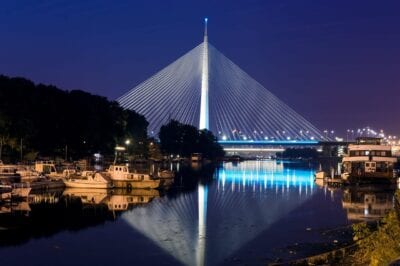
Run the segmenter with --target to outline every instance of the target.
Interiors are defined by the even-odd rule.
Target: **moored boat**
[[[341,178],[349,182],[356,181],[395,181],[393,169],[394,165],[397,161],[397,158],[392,156],[391,151],[391,145],[383,145],[380,138],[363,137],[358,139],[357,137],[356,144],[350,144],[348,147],[348,151],[342,160],[342,169],[343,167]]]
[[[316,179],[324,180],[327,176],[325,172],[323,171],[318,171],[314,174],[315,178]]]
[[[21,178],[21,176],[17,173],[17,169],[18,170],[16,165],[11,165],[1,164],[0,167],[0,183],[3,184],[10,184],[18,182],[20,182]]]
[[[46,176],[51,179],[57,180],[70,177],[72,175],[76,174],[76,170],[71,168],[67,168],[62,171],[63,172],[58,172],[54,161],[39,161],[35,162],[35,171]]]
[[[30,182],[40,180],[43,176],[38,172],[33,169],[29,166],[21,165],[19,165],[18,164],[16,173],[20,175],[21,179],[21,182]]]
[[[115,188],[126,188],[130,189],[135,188],[143,188],[143,189],[147,188],[152,189],[159,188],[165,183],[161,179],[155,178],[151,175],[146,173],[139,173],[135,171],[131,171],[128,166],[124,165],[111,165],[107,171]]]
[[[96,172],[91,172],[93,173],[88,173],[80,178],[74,178],[64,179],[65,186],[68,188],[88,188],[103,189],[112,188],[113,186],[111,182],[104,174]]]

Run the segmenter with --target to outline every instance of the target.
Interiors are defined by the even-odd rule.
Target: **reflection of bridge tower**
[[[225,164],[217,175],[217,181],[207,185],[199,184],[196,191],[184,192],[172,197],[166,196],[155,200],[145,206],[135,208],[122,214],[123,219],[136,230],[140,232],[182,264],[187,265],[216,265],[233,255],[245,245],[267,230],[278,221],[313,196],[315,190],[313,186],[313,171],[300,169],[287,169],[284,165],[271,162],[264,161],[262,162],[245,162],[236,167],[229,163]],[[276,200],[277,197],[285,200]]]
[[[206,244],[206,239],[207,211],[207,205],[208,193],[207,186],[199,183],[198,188],[198,211],[199,215],[198,226],[198,242],[196,258],[197,262],[197,266],[201,266],[205,264],[204,258],[205,260]]]

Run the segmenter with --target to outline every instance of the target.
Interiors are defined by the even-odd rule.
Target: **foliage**
[[[301,158],[314,159],[318,157],[318,152],[313,148],[287,148],[286,150],[281,153],[277,153],[277,157],[283,158],[287,158],[294,159]]]
[[[148,155],[150,159],[157,160],[162,160],[163,158],[160,148],[159,142],[158,144],[155,140],[156,139],[150,139],[148,145]]]
[[[10,159],[16,159],[14,153],[19,154],[19,149],[23,146],[23,150],[31,157],[37,152],[42,156],[59,156],[64,157],[68,151],[68,158],[79,158],[97,152],[112,155],[115,145],[121,145],[126,139],[130,139],[132,144],[131,150],[142,154],[146,153],[147,126],[148,124],[144,117],[134,112],[122,109],[117,102],[109,101],[104,97],[93,95],[89,93],[77,90],[69,91],[64,91],[55,87],[40,84],[36,85],[30,81],[22,78],[11,78],[0,75],[0,154],[6,152]],[[20,143],[22,139],[22,145],[12,143]],[[141,151],[138,147],[144,147]]]
[[[355,234],[355,240],[360,239],[358,243],[358,247],[354,255],[356,261],[361,264],[380,265],[387,265],[392,261],[400,257],[400,222],[396,210],[393,210],[384,217],[380,225],[376,231],[372,232],[364,225],[353,227]]]
[[[181,155],[179,156],[189,157],[193,153],[202,153],[204,157],[213,159],[224,156],[224,151],[213,134],[207,130],[199,130],[194,126],[183,124],[175,120],[171,120],[168,124],[162,126],[159,133],[159,137],[161,145],[161,149],[163,153],[168,154]]]

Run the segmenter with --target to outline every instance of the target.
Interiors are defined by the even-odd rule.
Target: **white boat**
[[[349,144],[347,154],[343,156],[342,165],[343,170],[341,175],[342,179],[351,181],[356,180],[360,181],[365,180],[394,180],[394,173],[393,171],[394,165],[397,161],[397,158],[392,156],[390,145],[383,145],[380,138],[362,137],[357,139],[356,144]]]
[[[74,169],[69,168],[65,169],[61,172],[58,172],[54,161],[39,161],[35,162],[35,171],[48,177],[48,178],[58,180],[58,179],[67,178],[71,176],[72,175],[76,174],[76,170]]]
[[[315,179],[322,179],[322,180],[326,178],[326,173],[323,171],[317,171],[315,174]]]
[[[9,184],[17,182],[20,182],[21,178],[17,171],[18,170],[16,165],[11,165],[1,164],[0,167],[0,183],[3,184]]]
[[[164,182],[158,178],[155,178],[151,175],[144,173],[139,173],[135,171],[130,171],[129,167],[125,165],[111,165],[107,171],[113,183],[114,187],[119,188],[126,188],[130,189],[135,188],[152,188],[150,189],[158,188],[163,185]]]
[[[82,176],[80,177],[82,178],[75,178],[65,179],[64,182],[66,187],[69,188],[89,188],[104,189],[111,188],[113,187],[111,182],[110,181],[104,174],[96,172],[92,172],[92,174],[86,173],[86,175]]]
[[[21,179],[21,182],[29,182],[36,181],[42,178],[43,176],[38,172],[31,168],[30,166],[18,165],[17,167],[17,171],[16,173],[20,175]]]

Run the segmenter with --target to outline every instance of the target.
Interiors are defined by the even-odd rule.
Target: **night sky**
[[[286,103],[323,131],[327,128],[344,131],[348,128],[370,126],[376,129],[384,129],[390,133],[400,134],[400,14],[400,1],[317,1],[313,0],[239,1],[134,1],[74,1],[70,0],[36,1],[1,1],[0,12],[0,74],[25,77],[39,83],[52,84],[64,89],[79,89],[115,99],[202,42],[204,16],[209,17],[209,42]]]

